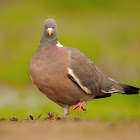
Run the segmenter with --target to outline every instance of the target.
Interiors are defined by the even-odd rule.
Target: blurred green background
[[[90,57],[99,69],[112,78],[118,81],[140,87],[140,1],[136,0],[85,0],[73,0],[67,1],[63,0],[59,1],[55,0],[51,1],[47,0],[39,0],[41,1],[33,0],[28,1],[26,0],[6,0],[4,1],[0,0],[0,79],[0,118],[7,117],[17,116],[20,118],[25,118],[30,114],[34,115],[43,114],[47,111],[52,111],[56,113],[63,113],[62,108],[46,98],[32,83],[29,76],[29,61],[37,48],[43,31],[43,23],[46,18],[53,18],[56,20],[58,29],[58,38],[60,43],[66,46],[74,47],[81,50]],[[140,119],[140,95],[134,95],[130,96],[124,95],[113,95],[113,97],[104,99],[89,101],[85,106],[88,111],[85,115],[82,111],[80,117],[91,119],[99,119],[103,120],[110,119]],[[77,116],[77,111],[76,111],[70,116]]]

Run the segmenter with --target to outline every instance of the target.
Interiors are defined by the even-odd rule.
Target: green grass
[[[140,120],[140,95],[120,95],[116,94],[112,96],[112,97],[104,99],[100,99],[92,100],[91,102],[87,102],[84,106],[87,110],[87,114],[81,110],[80,115],[78,114],[78,110],[76,110],[70,115],[68,116],[73,117],[79,117],[83,119],[96,120]],[[20,119],[24,119],[31,115],[35,117],[36,117],[40,114],[42,114],[42,118],[46,116],[46,112],[54,112],[54,113],[59,115],[63,114],[63,109],[59,106],[48,99],[46,96],[39,92],[32,94],[29,91],[28,95],[26,90],[26,94],[21,93],[20,97],[19,94],[15,93],[1,95],[0,98],[1,103],[0,104],[0,118],[9,118],[15,116],[16,116]]]

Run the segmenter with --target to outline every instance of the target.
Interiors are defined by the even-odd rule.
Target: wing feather
[[[69,50],[69,54],[70,64],[68,70],[68,74],[69,78],[77,84],[85,93],[90,94],[95,94],[95,96],[102,96],[107,93],[110,94],[114,93],[119,92],[114,86],[112,81],[95,66],[94,64],[85,54],[78,50],[74,48],[70,48]]]

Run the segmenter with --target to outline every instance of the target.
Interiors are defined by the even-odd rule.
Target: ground
[[[44,120],[31,120],[31,119],[27,121],[11,121],[7,120],[3,121],[0,121],[0,139],[3,140],[19,140],[17,139],[23,140],[27,139],[32,140],[37,140],[39,139],[44,140],[48,139],[49,140],[64,140],[62,139],[69,140],[76,139],[83,140],[88,139],[88,140],[92,139],[97,140],[139,140],[140,138],[140,121],[98,121],[80,120],[79,118],[76,118],[72,119],[47,119],[43,121]]]

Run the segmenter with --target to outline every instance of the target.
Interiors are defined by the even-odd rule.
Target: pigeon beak
[[[53,29],[52,28],[48,28],[47,31],[48,35],[51,36],[52,34]]]

